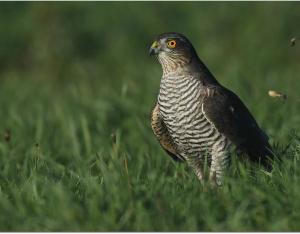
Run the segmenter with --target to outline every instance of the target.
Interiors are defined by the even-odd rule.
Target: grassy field
[[[0,134],[0,231],[300,231],[300,76],[300,43],[291,48],[289,40],[299,34],[300,6],[299,2],[289,3],[272,2],[260,3],[216,2],[182,3],[162,2],[144,3],[140,2],[124,3],[1,3],[0,4]],[[161,68],[156,60],[148,57],[148,48],[155,35],[167,31],[175,31],[185,33],[193,43],[200,56],[220,82],[237,93],[246,104],[269,136],[278,156],[282,158],[282,163],[275,163],[273,173],[267,174],[258,168],[251,172],[251,167],[234,158],[222,189],[214,189],[207,185],[202,187],[186,165],[173,162],[163,151],[152,134],[149,121],[150,110],[156,102],[161,74]],[[266,94],[270,88],[288,94],[288,100],[272,99]]]

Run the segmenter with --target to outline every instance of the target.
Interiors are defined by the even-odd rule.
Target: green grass
[[[1,60],[0,69],[0,134],[0,227],[0,231],[300,231],[300,208],[300,85],[299,80],[300,44],[290,48],[289,39],[299,33],[299,3],[149,3],[0,3]],[[164,153],[151,132],[149,119],[150,111],[155,104],[159,86],[161,71],[157,61],[147,56],[149,46],[154,36],[165,31],[178,31],[188,35],[202,58],[220,82],[237,93],[247,105],[258,121],[268,134],[278,156],[282,158],[282,163],[276,163],[271,175],[258,168],[251,170],[251,166],[234,158],[222,188],[216,190],[208,185],[201,186],[189,168],[183,164],[176,164]],[[286,102],[268,97],[267,92],[271,88],[288,94]]]

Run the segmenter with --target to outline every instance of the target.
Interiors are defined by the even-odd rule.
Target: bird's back
[[[270,169],[270,163],[269,158],[273,158],[271,147],[268,141],[268,137],[258,125],[255,119],[241,100],[236,94],[224,87],[218,84],[211,87],[213,95],[206,97],[203,103],[205,114],[209,121],[213,122],[215,127],[223,134],[242,152],[246,153],[253,162],[260,162],[268,169]]]

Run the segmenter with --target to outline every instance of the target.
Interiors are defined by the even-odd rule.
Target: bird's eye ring
[[[176,41],[174,40],[170,40],[170,42],[169,40],[167,44],[169,48],[175,48],[176,46]]]

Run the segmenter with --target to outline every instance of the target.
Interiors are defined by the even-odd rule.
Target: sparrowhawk
[[[244,154],[248,155],[250,160],[261,163],[268,169],[271,169],[272,153],[270,144],[268,142],[268,137],[258,125],[255,119],[237,95],[220,84],[200,59],[192,45],[184,35],[177,33],[163,33],[157,37],[150,47],[149,55],[156,55],[162,67],[163,73],[161,81],[157,104],[154,108],[151,115],[151,123],[152,129],[164,150],[174,159],[180,161],[186,161],[191,167],[202,182],[204,178],[203,171],[204,163],[207,162],[210,167],[210,180],[220,185],[222,182],[222,176],[224,171],[228,166],[231,149],[236,149]]]

